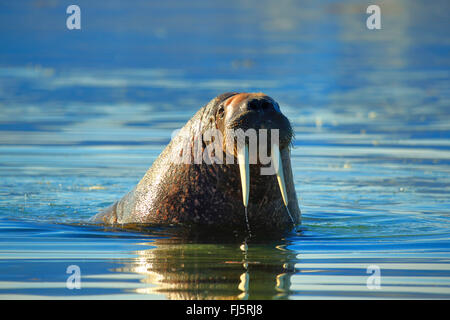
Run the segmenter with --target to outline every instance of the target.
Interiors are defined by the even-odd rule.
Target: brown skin
[[[236,156],[236,147],[227,149],[227,144],[223,144],[223,164],[207,164],[203,161],[199,164],[195,164],[192,154],[187,165],[176,161],[183,155],[180,146],[187,145],[194,146],[194,140],[209,129],[218,128],[227,140],[227,129],[280,129],[280,149],[289,203],[289,210],[296,224],[300,223],[300,213],[292,175],[289,147],[293,136],[289,121],[281,112],[277,103],[269,97],[261,93],[226,93],[215,98],[197,112],[163,151],[136,187],[115,204],[93,217],[92,221],[110,224],[127,224],[131,225],[153,224],[172,224],[188,226],[193,230],[207,230],[215,233],[220,232],[227,234],[247,234],[239,168],[236,158],[233,165],[225,161],[226,153]],[[283,202],[277,180],[275,175],[260,175],[261,164],[250,164],[250,192],[248,208],[248,217],[252,235],[259,234],[282,234],[291,231],[294,227]],[[201,150],[207,148],[204,141]]]

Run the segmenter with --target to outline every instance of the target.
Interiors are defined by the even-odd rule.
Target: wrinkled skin
[[[278,233],[283,234],[292,230],[295,224],[300,223],[300,213],[292,175],[289,146],[292,138],[292,130],[288,120],[282,114],[277,103],[272,99],[262,94],[246,94],[226,93],[215,98],[197,112],[187,123],[159,156],[136,187],[115,204],[93,217],[91,221],[109,224],[179,224],[215,232],[232,233],[248,233],[245,218],[245,210],[242,199],[242,190],[238,164],[236,158],[233,164],[205,164],[194,164],[193,160],[189,164],[179,163],[180,145],[186,145],[186,140],[193,145],[196,138],[210,128],[217,128],[226,135],[226,128],[280,129],[280,150],[288,196],[289,210],[293,218],[294,224],[287,213],[275,175],[260,175],[261,164],[250,164],[250,192],[248,208],[248,219],[252,234]],[[224,145],[223,160],[226,154],[236,155],[234,149],[227,150]],[[203,142],[202,151],[207,146]]]

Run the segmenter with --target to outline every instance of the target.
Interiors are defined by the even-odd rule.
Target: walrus
[[[251,234],[285,234],[292,231],[300,222],[301,215],[294,184],[290,156],[293,134],[292,127],[276,101],[263,93],[246,93],[228,92],[214,98],[194,115],[170,142],[136,186],[120,200],[91,218],[92,222],[115,225],[179,225],[197,230],[207,230],[213,233]],[[257,137],[256,152],[249,153],[249,148],[254,151],[255,144],[250,141],[251,136],[246,133],[252,130],[257,133],[267,132],[266,138],[262,133]],[[264,140],[267,146],[265,151],[271,160],[270,165],[263,163],[261,155],[264,148]],[[270,167],[274,169],[272,174],[263,174],[263,170]],[[269,131],[278,135],[269,135]]]

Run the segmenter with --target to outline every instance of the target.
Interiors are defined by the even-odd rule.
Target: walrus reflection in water
[[[140,281],[140,287],[135,290],[139,294],[164,294],[167,299],[197,300],[202,299],[287,299],[291,293],[291,278],[296,272],[295,265],[298,261],[296,252],[286,249],[290,242],[283,240],[277,240],[270,243],[253,243],[247,252],[239,249],[233,241],[227,242],[187,242],[182,239],[170,238],[156,238],[148,244],[140,243],[143,249],[135,252],[136,258],[115,261],[120,265],[110,271],[129,275],[135,273],[145,276]]]
[[[225,93],[213,99],[190,119],[159,156],[136,187],[115,204],[93,217],[92,221],[110,224],[134,225],[151,224],[171,224],[187,226],[192,230],[231,234],[283,234],[292,230],[300,221],[300,211],[294,185],[290,157],[290,148],[293,132],[288,119],[283,115],[277,102],[262,93]],[[267,166],[258,157],[262,152],[257,152],[256,160],[251,158],[255,154],[248,155],[248,140],[230,137],[230,132],[247,132],[250,128],[258,132],[277,132],[278,137],[277,141],[270,134],[266,135],[266,155],[271,154],[276,174],[261,174]],[[212,129],[220,132],[223,139],[205,138]],[[215,143],[222,147],[220,153],[209,147]],[[208,156],[198,159],[197,153]],[[258,151],[264,144],[258,143]]]

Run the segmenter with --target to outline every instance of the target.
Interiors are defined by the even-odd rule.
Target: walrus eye
[[[221,118],[223,118],[224,114],[224,108],[225,107],[221,106],[218,111],[218,116]]]

